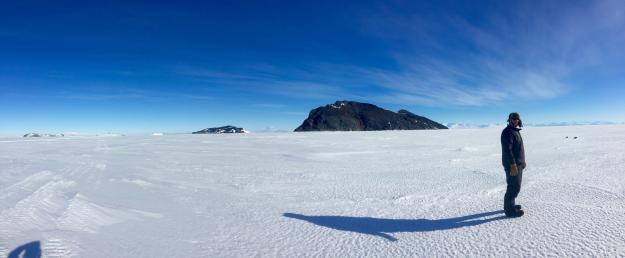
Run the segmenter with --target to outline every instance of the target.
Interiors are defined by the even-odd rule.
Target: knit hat
[[[518,127],[522,127],[522,121],[521,121],[519,113],[515,112],[512,112],[511,114],[510,112],[507,122],[510,124],[513,119],[519,120],[519,122]]]

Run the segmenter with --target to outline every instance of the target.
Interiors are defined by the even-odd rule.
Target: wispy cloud
[[[625,18],[622,1],[583,2],[573,5],[550,2],[516,3],[489,10],[478,20],[466,18],[465,14],[442,11],[440,16],[405,12],[401,4],[379,8],[380,15],[363,17],[362,33],[380,39],[388,45],[388,52],[396,64],[390,68],[381,68],[371,64],[356,64],[348,62],[341,64],[319,62],[285,67],[266,63],[221,70],[190,66],[176,67],[175,73],[213,85],[218,85],[233,90],[254,91],[296,98],[317,99],[357,99],[402,104],[432,106],[482,106],[521,100],[551,99],[563,96],[581,87],[572,80],[578,72],[612,63],[625,55],[625,51],[616,50],[625,44]]]
[[[279,108],[284,108],[287,106],[283,104],[264,103],[259,103],[257,104],[256,104],[251,105],[255,107],[266,108],[270,108],[274,109]]]
[[[425,105],[436,103],[464,105],[485,105],[515,99],[547,99],[562,96],[576,89],[577,85],[570,83],[570,78],[580,71],[594,66],[610,64],[615,58],[612,53],[622,56],[624,52],[617,49],[625,43],[623,33],[625,21],[624,5],[618,1],[583,2],[577,6],[549,1],[517,4],[486,14],[481,21],[471,21],[458,14],[446,13],[434,23],[417,14],[407,14],[397,9],[383,8],[386,14],[377,20],[367,17],[364,23],[368,25],[373,23],[378,24],[373,30],[378,37],[390,41],[406,41],[413,53],[403,50],[393,52],[401,67],[396,71],[372,71],[374,81],[390,89],[386,99]]]
[[[309,68],[297,68],[291,67],[279,69],[269,64],[259,64],[261,65],[248,67],[242,71],[231,72],[225,71],[212,71],[208,69],[187,66],[183,69],[179,67],[174,69],[174,73],[183,76],[192,76],[188,79],[204,82],[208,87],[223,87],[229,90],[255,92],[284,96],[292,98],[309,99],[330,99],[340,96],[354,96],[349,89],[349,85],[336,83],[337,78],[324,76],[326,71]]]
[[[569,87],[553,76],[529,69],[524,69],[513,67],[504,68],[502,63],[499,68],[488,68],[486,65],[474,68],[476,66],[467,64],[464,68],[457,65],[438,62],[432,62],[426,65],[420,63],[418,67],[410,67],[403,71],[372,70],[365,75],[375,84],[388,89],[388,93],[378,97],[386,102],[398,102],[404,104],[412,104],[432,106],[445,105],[472,106],[479,106],[500,103],[512,99],[546,99],[560,96],[568,91]]]
[[[55,94],[54,96],[58,98],[77,100],[94,101],[108,101],[112,100],[135,99],[145,99],[149,97],[144,90],[128,89],[102,89],[98,90],[88,89],[82,89],[84,90],[70,91],[62,91]]]
[[[201,101],[214,99],[215,97],[201,93],[185,92],[174,92],[154,91],[150,90],[126,87],[115,87],[109,86],[107,87],[90,87],[78,89],[71,91],[62,91],[51,94],[52,97],[71,100],[94,101],[107,101],[130,100],[155,101],[172,100],[170,99],[177,100],[183,99],[190,100],[196,100]]]
[[[283,111],[285,112],[280,112],[280,114],[289,115],[298,116],[303,117],[307,115],[307,113],[305,112],[299,112]]]

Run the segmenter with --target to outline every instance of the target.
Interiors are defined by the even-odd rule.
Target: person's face
[[[519,122],[519,119],[513,118],[512,117],[511,121],[514,126],[518,126]]]

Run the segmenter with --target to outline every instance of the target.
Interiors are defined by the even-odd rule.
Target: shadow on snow
[[[283,213],[284,217],[302,220],[321,226],[344,231],[348,231],[372,235],[379,236],[391,241],[396,241],[397,239],[387,233],[400,232],[425,232],[441,230],[445,230],[478,225],[506,218],[506,216],[488,217],[505,212],[502,210],[489,212],[480,213],[459,217],[435,220],[423,219],[393,219],[362,217],[334,216],[309,216],[291,213]]]
[[[40,241],[34,241],[29,243],[28,243],[18,247],[9,253],[8,258],[37,258],[41,257],[41,254]]]

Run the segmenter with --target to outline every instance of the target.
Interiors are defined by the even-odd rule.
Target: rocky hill
[[[349,101],[336,101],[335,103],[314,109],[310,111],[309,115],[295,131],[365,131],[388,130],[410,130],[433,129],[449,129],[441,124],[424,117],[416,115],[406,110],[401,110],[395,112],[380,108],[372,104]]]
[[[232,133],[245,133],[249,132],[247,131],[242,128],[232,126],[228,125],[228,126],[217,127],[213,128],[208,128],[195,132],[191,133],[194,134],[213,134]]]

